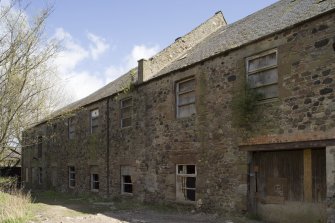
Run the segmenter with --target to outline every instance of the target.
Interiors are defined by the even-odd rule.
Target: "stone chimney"
[[[184,36],[177,38],[174,43],[169,46],[161,51],[157,54],[148,60],[142,59],[138,61],[138,83],[144,82],[150,79],[161,70],[165,67],[185,54],[188,50],[192,48],[211,34],[223,26],[227,25],[222,13],[220,11],[215,13],[215,15]]]

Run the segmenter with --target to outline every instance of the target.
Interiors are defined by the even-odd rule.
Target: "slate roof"
[[[274,4],[244,18],[236,22],[221,28],[194,47],[187,52],[187,55],[184,59],[176,60],[156,74],[155,76],[159,76],[195,63],[203,60],[214,55],[240,46],[253,41],[270,34],[284,29],[300,22],[304,21],[335,8],[335,0],[281,0]]]
[[[335,0],[281,0],[236,22],[221,28],[206,38],[194,47],[187,51],[187,53],[178,58],[158,72],[153,77],[157,77],[193,64],[220,53],[230,50],[286,28],[294,25],[331,10],[335,9]],[[132,72],[137,72],[137,67],[132,70],[92,94],[61,109],[53,114],[52,117],[55,117],[65,112],[84,106],[121,91],[125,84],[137,80],[132,80]]]

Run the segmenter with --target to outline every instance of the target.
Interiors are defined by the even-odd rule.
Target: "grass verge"
[[[31,199],[30,194],[26,194],[19,190],[14,190],[16,191],[11,191],[11,193],[5,193],[0,191],[0,222],[3,223],[23,223],[28,221],[31,217],[30,207],[31,203]]]

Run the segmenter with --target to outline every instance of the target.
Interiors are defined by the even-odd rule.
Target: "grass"
[[[0,191],[0,222],[5,223],[23,223],[28,221],[31,217],[30,207],[31,203],[31,199],[30,194],[26,194],[19,190],[15,190],[10,193],[5,193]]]

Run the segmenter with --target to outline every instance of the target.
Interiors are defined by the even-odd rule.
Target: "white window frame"
[[[76,173],[75,166],[68,166],[68,184],[69,188],[75,188],[76,184]],[[74,178],[71,178],[71,174],[74,174]],[[74,185],[71,185],[71,182],[74,182]],[[70,169],[73,168],[73,170]]]
[[[181,177],[186,179],[188,177],[194,177],[196,180],[197,182],[197,166],[194,164],[176,164],[176,193],[177,199],[179,199],[179,197],[177,195],[182,193],[185,195],[184,189],[185,190],[194,190],[195,196],[195,200],[189,200],[184,196],[185,199],[183,200],[179,200],[177,201],[188,202],[195,202],[196,200],[196,186],[195,184],[195,188],[188,188],[185,182],[185,186],[183,185],[182,185],[180,189],[178,186],[177,184],[179,183],[178,181],[178,177]],[[187,166],[194,166],[195,170],[195,173],[191,174],[184,173],[180,173],[178,172],[179,168],[179,166],[183,166],[183,169],[185,166],[185,170],[187,170]],[[178,191],[178,189],[182,190],[180,191]]]
[[[275,47],[275,49],[268,50],[263,52],[246,58],[246,79],[248,83],[248,77],[252,75],[258,75],[256,74],[267,70],[275,69],[276,67],[277,71],[277,75],[279,75],[278,72],[278,51]],[[263,57],[267,55],[273,54],[274,52],[276,56],[276,63],[273,65],[266,66],[249,72],[249,65],[250,61]],[[263,88],[267,86],[276,85],[278,86],[278,79],[276,83],[267,84],[260,86],[252,88],[252,89],[256,89]],[[276,97],[272,97],[268,98],[266,97],[263,99],[261,100],[268,100],[276,98],[278,98],[278,96]]]
[[[132,195],[133,193],[133,180],[131,175],[127,174],[128,175],[124,174],[126,175],[121,175],[121,193],[124,194]],[[130,192],[125,192],[124,189],[125,189],[124,185],[130,185],[132,186],[132,190],[131,194]],[[124,177],[126,176],[130,176],[131,182],[132,183],[125,183],[124,181]]]
[[[95,192],[98,192],[100,188],[100,184],[99,180],[100,182],[100,177],[98,173],[91,173],[91,190]],[[94,180],[94,175],[97,175],[98,176],[98,180],[96,180],[98,181]],[[98,185],[98,188],[94,188],[95,183],[98,183],[99,187]]]
[[[187,118],[185,117],[180,117],[179,114],[179,109],[182,105],[183,106],[194,104],[194,107],[196,104],[196,97],[195,93],[196,89],[195,86],[193,90],[191,90],[180,92],[179,89],[180,84],[193,80],[195,83],[196,85],[196,81],[195,77],[190,77],[192,78],[187,78],[187,79],[176,82],[176,117],[179,118]],[[189,93],[192,92],[194,93],[195,101],[191,103],[180,105],[179,104],[179,97],[180,95]],[[192,114],[188,116],[187,117],[194,115]],[[196,110],[195,113],[193,113],[196,114]]]
[[[125,128],[133,126],[132,125],[132,112],[133,102],[133,98],[131,97],[130,97],[120,100],[120,124],[121,128]],[[131,111],[130,117],[122,118],[123,114],[123,110],[129,108]],[[131,122],[129,126],[124,126],[123,121],[124,119],[128,119],[130,118]],[[131,100],[131,104],[127,106],[123,106],[123,102],[128,100]]]
[[[93,126],[93,121],[99,118],[100,114],[99,113],[99,109],[97,108],[90,111],[90,126],[91,134],[95,133],[93,131],[93,129],[94,127],[99,128],[99,125],[95,126]]]

